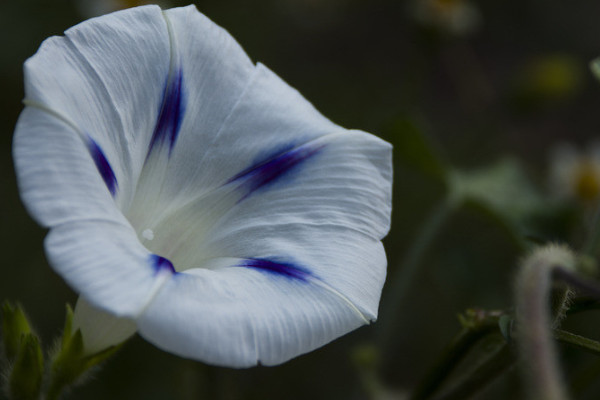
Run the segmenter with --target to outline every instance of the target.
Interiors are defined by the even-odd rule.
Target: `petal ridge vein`
[[[155,148],[165,142],[168,142],[168,155],[170,156],[178,136],[185,111],[185,96],[183,84],[183,70],[181,66],[175,42],[175,34],[173,30],[171,21],[165,11],[161,11],[166,25],[169,41],[170,58],[169,61],[169,69],[164,86],[165,86],[154,131],[150,142],[146,158],[146,162]]]
[[[115,103],[113,97],[104,81],[94,66],[78,48],[71,38],[69,37],[68,32],[65,36],[66,43],[72,51],[78,55],[80,61],[86,66],[86,70],[90,71],[94,81],[98,83],[102,90],[109,100],[110,108],[115,114],[118,121],[121,133],[116,136],[119,138],[121,148],[126,149],[130,147],[129,141],[127,135],[125,135],[125,129],[122,117],[117,107],[115,107]],[[132,164],[131,155],[129,152],[123,152],[127,158],[122,161],[126,170],[128,170]]]
[[[116,175],[111,165],[106,157],[102,148],[90,135],[85,133],[76,123],[61,113],[42,103],[34,100],[24,99],[23,102],[25,106],[35,108],[50,115],[66,124],[75,131],[89,152],[92,159],[99,173],[106,185],[113,198],[115,196],[118,186]]]

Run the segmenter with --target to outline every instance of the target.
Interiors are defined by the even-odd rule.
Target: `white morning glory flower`
[[[277,364],[316,348],[376,318],[379,299],[386,272],[386,260],[381,241],[389,229],[391,205],[391,145],[365,132],[344,129],[322,116],[303,97],[263,65],[254,65],[234,39],[191,6],[163,11],[158,6],[143,6],[92,19],[67,30],[64,37],[50,37],[25,64],[26,107],[18,120],[14,141],[14,156],[22,199],[36,220],[50,229],[44,247],[53,268],[90,304],[129,323],[148,341],[175,354],[219,365],[238,367]]]

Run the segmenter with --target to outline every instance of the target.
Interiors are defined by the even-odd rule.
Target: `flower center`
[[[575,190],[579,198],[585,201],[594,201],[600,192],[600,177],[598,167],[593,163],[588,161],[581,164],[576,171],[575,182]]]

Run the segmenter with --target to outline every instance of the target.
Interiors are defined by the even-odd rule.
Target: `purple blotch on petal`
[[[177,273],[171,261],[166,258],[160,256],[156,254],[150,254],[150,261],[151,265],[154,269],[156,274],[166,270],[174,274]]]
[[[114,172],[103,151],[99,145],[92,138],[88,136],[88,141],[87,146],[90,153],[96,166],[108,189],[112,196],[116,195],[116,191],[118,186],[116,177]]]
[[[185,105],[183,99],[183,74],[181,69],[177,69],[173,76],[167,80],[158,117],[148,151],[148,157],[156,146],[164,143],[168,143],[170,155],[177,138],[185,110]]]
[[[303,267],[291,263],[277,262],[266,259],[252,258],[243,260],[236,266],[255,269],[272,274],[281,276],[306,282],[312,275],[310,271]]]
[[[240,201],[244,200],[257,190],[272,184],[299,167],[302,163],[321,151],[325,145],[314,145],[306,144],[284,152],[280,154],[257,163],[241,172],[230,179],[227,183],[236,182],[243,182],[242,187],[246,188],[246,192]]]

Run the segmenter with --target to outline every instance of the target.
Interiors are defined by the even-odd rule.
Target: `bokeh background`
[[[385,241],[389,262],[389,282],[401,272],[404,257],[431,211],[447,191],[447,184],[428,169],[426,160],[413,158],[410,138],[420,137],[444,163],[462,171],[484,170],[499,160],[509,160],[542,207],[511,215],[530,241],[566,241],[580,247],[590,215],[585,204],[559,200],[565,191],[551,176],[554,149],[565,141],[587,152],[600,133],[600,85],[591,74],[587,64],[600,54],[600,1],[518,0],[488,1],[436,0],[208,0],[195,2],[200,11],[229,31],[241,44],[253,60],[263,62],[311,101],[321,112],[340,125],[372,132],[396,145],[393,226]],[[95,399],[365,399],[371,396],[363,383],[376,373],[376,382],[400,398],[419,381],[460,327],[456,316],[470,307],[510,310],[514,274],[526,247],[507,223],[484,206],[466,204],[446,220],[422,260],[400,308],[381,314],[377,324],[362,328],[318,350],[277,367],[236,370],[211,367],[167,354],[136,337],[87,384],[73,392],[71,398]],[[75,303],[76,296],[48,266],[43,253],[44,231],[30,219],[19,200],[11,155],[12,132],[23,103],[22,65],[46,37],[61,34],[66,28],[111,8],[135,5],[136,1],[68,0],[0,0],[0,212],[0,298],[22,302],[47,347],[61,333],[65,302]],[[596,358],[565,349],[561,352],[568,381],[584,382],[576,393],[579,399],[598,399],[600,390]],[[475,398],[483,399],[522,398],[521,381],[513,370]],[[573,319],[568,326],[597,339],[599,314],[591,312]],[[376,354],[363,346],[377,343],[378,329],[393,320],[392,339],[382,350],[376,365],[368,359]],[[524,194],[511,179],[503,187],[517,204]],[[382,300],[382,311],[394,290],[387,285]],[[171,0],[164,7],[188,4]]]

